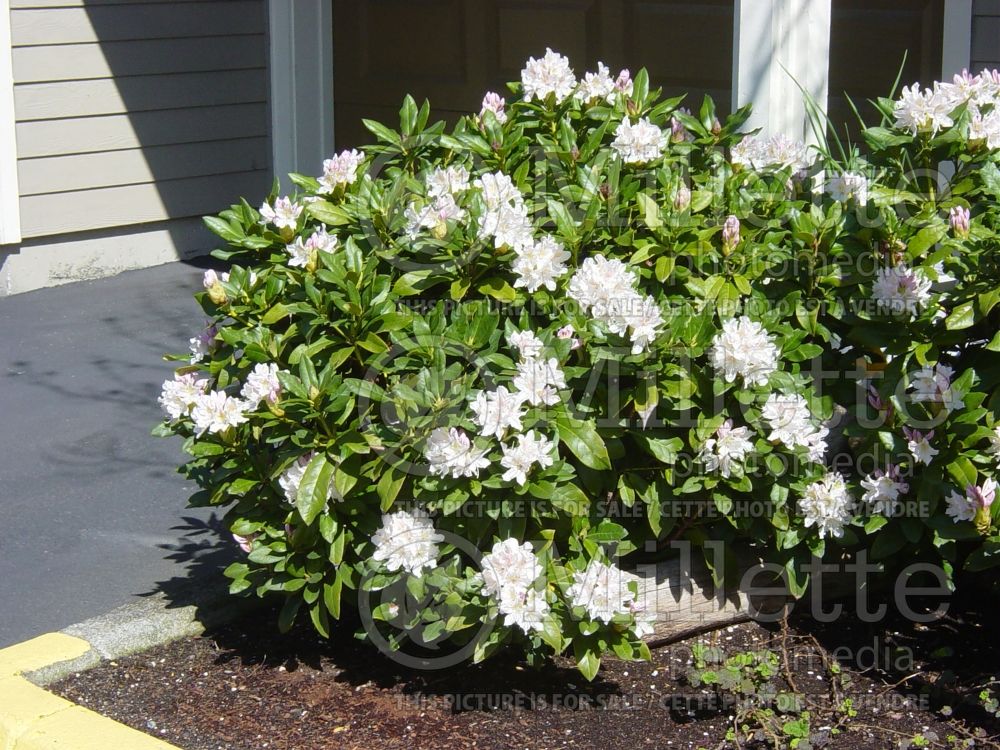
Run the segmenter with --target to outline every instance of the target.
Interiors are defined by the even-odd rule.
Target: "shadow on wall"
[[[11,13],[16,89],[22,232],[26,240],[16,248],[22,255],[34,248],[47,248],[31,255],[53,283],[88,278],[206,252],[214,246],[214,237],[201,226],[200,217],[224,209],[240,195],[262,196],[270,183],[266,0],[190,0],[183,2],[115,3],[84,0],[74,6],[38,7],[33,3],[16,4]],[[6,258],[7,264],[25,264],[16,255]]]

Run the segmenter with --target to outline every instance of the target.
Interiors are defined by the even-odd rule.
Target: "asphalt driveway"
[[[133,598],[184,582],[190,571],[211,575],[234,553],[213,529],[210,512],[185,510],[186,499],[193,489],[174,469],[183,459],[179,439],[155,439],[148,434],[161,415],[155,398],[172,368],[160,355],[187,349],[187,341],[205,322],[190,293],[199,288],[202,269],[181,262],[96,280],[0,299],[0,647],[98,615]]]

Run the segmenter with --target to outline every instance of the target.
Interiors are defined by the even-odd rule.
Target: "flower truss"
[[[602,63],[578,77],[569,59],[551,49],[532,59],[506,93],[486,92],[479,109],[448,127],[407,96],[396,128],[366,120],[373,144],[337,154],[259,202],[242,201],[206,222],[227,246],[214,254],[230,268],[206,273],[197,297],[209,319],[162,388],[160,435],[181,435],[190,458],[184,472],[201,486],[193,503],[227,508],[225,522],[244,556],[227,570],[234,591],[282,598],[282,626],[302,615],[325,635],[344,606],[362,606],[375,592],[390,599],[367,613],[394,649],[432,637],[472,645],[477,660],[512,642],[536,660],[571,649],[585,675],[594,677],[604,652],[641,659],[655,619],[636,569],[636,550],[666,550],[675,539],[745,546],[788,571],[791,593],[802,595],[809,559],[870,547],[883,559],[945,561],[947,571],[990,568],[1000,557],[1000,503],[994,502],[1000,451],[1000,265],[1000,73],[961,76],[877,102],[881,125],[864,129],[867,153],[742,132],[749,107],[720,120],[710,98],[689,109],[651,89],[647,72],[612,71]],[[922,165],[949,164],[947,177],[928,179]]]

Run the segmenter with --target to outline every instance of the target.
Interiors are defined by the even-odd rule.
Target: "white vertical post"
[[[949,80],[955,75],[968,68],[971,63],[972,0],[945,0],[944,13],[942,57],[942,80]]]
[[[332,0],[269,0],[269,51],[272,160],[274,173],[284,183],[289,172],[298,172],[312,175],[320,173],[323,159],[330,155],[334,146],[333,115],[333,51]]]
[[[19,212],[19,190],[17,170],[17,157],[13,84],[12,53],[9,0],[0,0],[0,245],[19,243],[22,239]]]
[[[814,142],[814,135],[809,124],[804,97],[807,93],[823,112],[826,108],[828,92],[831,0],[735,0],[733,95],[734,108],[753,103],[753,113],[746,127],[763,129],[768,135],[782,134],[795,139]]]

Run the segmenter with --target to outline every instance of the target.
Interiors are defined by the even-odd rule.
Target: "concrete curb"
[[[233,598],[220,586],[193,585],[184,595],[171,597],[159,594],[72,626],[59,633],[52,633],[0,650],[0,750],[106,750],[110,748],[126,750],[178,750],[175,746],[72,703],[45,690],[44,686],[108,660],[139,652],[175,640],[200,634],[210,627],[229,621],[259,606],[258,601]]]

